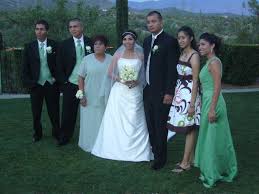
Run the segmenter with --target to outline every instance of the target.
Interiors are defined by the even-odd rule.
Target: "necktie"
[[[44,43],[42,41],[40,44],[40,54],[43,58],[45,54],[44,47]]]
[[[78,53],[80,56],[81,58],[83,55],[83,51],[81,43],[81,40],[79,39],[78,38],[77,43],[76,49]]]

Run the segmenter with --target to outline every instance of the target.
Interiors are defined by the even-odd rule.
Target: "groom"
[[[146,73],[146,78],[147,84],[144,90],[144,106],[151,144],[154,155],[154,161],[150,168],[157,170],[161,169],[165,165],[167,158],[167,133],[166,124],[171,103],[173,99],[174,89],[177,77],[176,66],[179,54],[179,48],[176,39],[163,31],[163,20],[161,14],[156,11],[151,11],[146,18],[148,30],[151,32],[151,35],[145,38],[143,46],[144,50],[144,61]]]
[[[63,94],[62,115],[61,124],[61,133],[58,144],[61,145],[66,145],[72,137],[74,130],[77,116],[79,101],[75,96],[78,89],[78,69],[81,62],[84,56],[91,53],[92,44],[90,39],[83,35],[83,24],[79,18],[74,18],[69,21],[68,26],[69,31],[72,36],[61,43],[58,52],[57,56],[58,74],[58,80],[61,85],[62,90]]]

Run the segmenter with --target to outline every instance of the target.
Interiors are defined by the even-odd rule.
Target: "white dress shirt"
[[[149,74],[150,64],[151,54],[154,42],[159,35],[163,32],[163,28],[159,33],[155,35],[153,33],[152,36],[151,46],[150,49],[151,47],[147,61],[146,74],[146,80],[148,85],[150,85]]]

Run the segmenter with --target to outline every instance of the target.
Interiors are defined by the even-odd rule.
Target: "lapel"
[[[37,63],[38,64],[40,64],[40,59],[39,52],[38,41],[36,40],[37,41],[33,41],[32,46],[32,51],[35,57],[36,57]]]
[[[48,55],[51,55],[46,52],[47,60],[47,62],[48,64],[50,70],[52,68],[50,67],[51,65],[50,56]],[[46,44],[47,47],[50,46],[52,47],[52,53],[53,51],[53,47],[51,43],[51,40],[47,39],[47,46]]]
[[[151,50],[151,44],[152,38],[152,34],[148,37],[147,42],[147,49],[148,53],[147,51],[148,55]]]
[[[164,30],[162,33],[158,35],[153,44],[152,48],[150,49],[153,49],[154,46],[157,45],[159,49],[159,47],[162,45],[160,45],[162,38],[163,40]],[[151,51],[151,59],[154,54],[152,51],[152,50]],[[151,43],[150,44],[151,46]]]
[[[86,36],[82,37],[84,38],[84,56],[88,55],[87,54],[86,46],[91,46],[89,44]]]
[[[68,52],[72,54],[71,55],[72,59],[76,61],[76,53],[74,41],[73,37],[71,37],[68,44],[68,49],[70,49],[70,52]]]

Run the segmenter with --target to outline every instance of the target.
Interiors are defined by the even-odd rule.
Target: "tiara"
[[[132,35],[136,40],[136,35],[134,33],[127,31],[123,33],[122,36],[123,37],[129,34]]]

